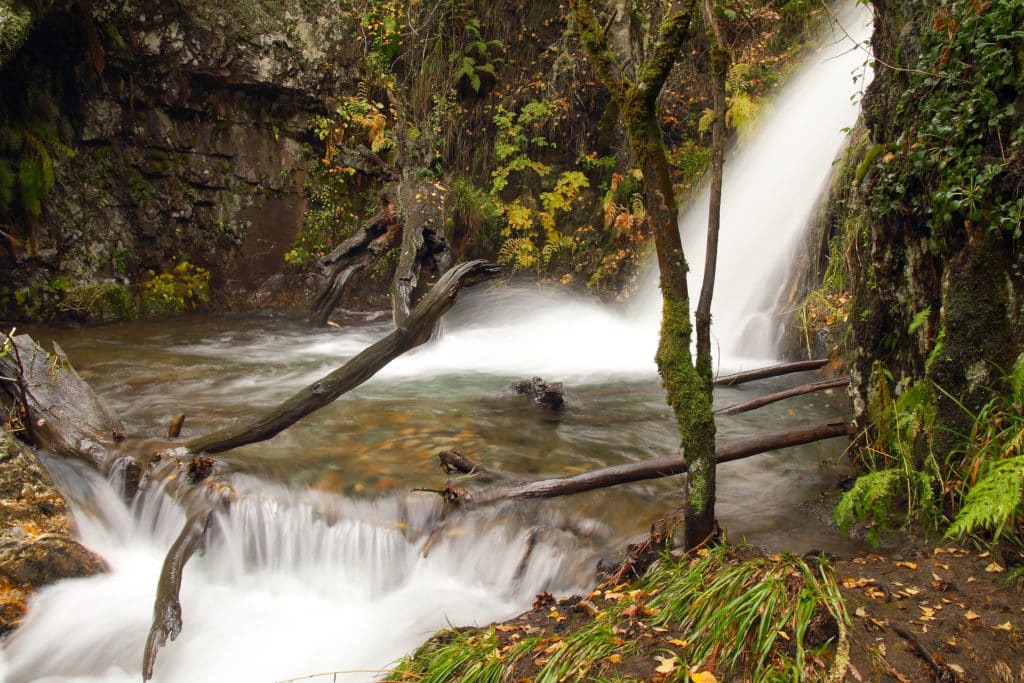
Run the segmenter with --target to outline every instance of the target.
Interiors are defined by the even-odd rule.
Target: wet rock
[[[74,522],[66,502],[56,489],[50,476],[30,449],[4,430],[0,430],[0,635],[16,627],[26,610],[25,601],[38,588],[61,579],[93,575],[106,570],[106,565],[100,557],[80,544],[73,536]]]
[[[553,410],[560,410],[565,407],[563,384],[559,382],[549,383],[539,377],[535,377],[530,380],[516,382],[510,385],[507,390],[510,395],[519,396],[528,396],[537,404]]]

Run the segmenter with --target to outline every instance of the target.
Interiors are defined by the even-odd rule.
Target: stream
[[[240,501],[214,521],[208,549],[187,566],[181,591],[184,625],[181,636],[158,654],[154,680],[162,682],[281,681],[321,674],[304,680],[366,681],[441,627],[501,620],[528,608],[537,593],[586,591],[598,561],[640,537],[677,499],[678,479],[637,483],[550,501],[519,503],[467,515],[448,528],[424,558],[420,550],[438,512],[437,496],[409,489],[444,485],[435,461],[438,450],[452,448],[490,467],[533,477],[559,476],[674,452],[679,439],[653,364],[659,305],[653,273],[645,292],[628,306],[614,307],[537,286],[483,286],[465,292],[432,341],[395,361],[364,385],[269,441],[227,452]],[[57,340],[86,381],[123,417],[132,435],[163,435],[173,414],[187,413],[184,436],[198,436],[272,405],[338,366],[388,331],[389,322],[311,331],[294,315],[220,315],[142,322],[92,329],[31,331],[42,342]],[[755,132],[727,161],[722,246],[714,315],[720,373],[773,362],[777,325],[771,312],[800,239],[858,108],[852,76],[867,59],[842,33],[833,33],[776,98]],[[57,583],[36,594],[24,624],[0,648],[0,682],[137,682],[162,559],[184,520],[179,508],[156,490],[125,506],[113,485],[86,469],[42,455],[72,502],[83,541],[112,566],[106,575]],[[797,551],[844,548],[818,508],[802,504],[835,483],[845,442],[835,439],[720,466],[717,516],[732,540]],[[730,439],[849,413],[845,391],[794,398],[748,414],[718,418],[719,439]],[[511,382],[536,376],[565,383],[566,409],[555,413],[505,392]],[[810,381],[799,375],[716,390],[716,407]],[[680,219],[690,263],[699,263],[706,199]],[[840,15],[845,29],[863,41],[870,33],[869,11],[850,2]],[[530,531],[536,531],[537,546],[523,564]]]

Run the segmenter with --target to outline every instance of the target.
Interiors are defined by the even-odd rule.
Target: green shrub
[[[151,279],[142,284],[141,305],[143,311],[149,314],[160,315],[174,314],[194,309],[208,300],[210,272],[187,261],[181,261],[171,272],[164,272],[158,275],[150,271]]]

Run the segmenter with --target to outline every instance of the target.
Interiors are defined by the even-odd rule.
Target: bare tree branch
[[[233,426],[186,442],[183,447],[189,453],[216,453],[270,438],[297,421],[334,401],[338,397],[365,382],[395,358],[429,339],[439,318],[455,304],[460,288],[496,277],[500,271],[494,266],[481,260],[476,260],[453,266],[432,288],[402,325],[386,336],[361,352],[340,368],[301,390],[279,405],[265,412],[247,424]]]

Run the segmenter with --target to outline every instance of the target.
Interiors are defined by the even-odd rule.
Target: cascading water
[[[779,335],[776,306],[797,249],[829,177],[832,164],[840,152],[846,137],[845,128],[853,125],[859,112],[859,88],[866,86],[870,76],[863,44],[870,36],[870,13],[862,6],[849,2],[841,4],[836,16],[840,27],[831,26],[821,50],[815,53],[769,105],[770,112],[756,123],[756,132],[726,160],[723,181],[723,201],[716,285],[712,310],[712,333],[719,344],[715,352],[721,370],[732,371],[772,360]],[[696,299],[703,272],[709,194],[705,191],[684,213],[680,221],[685,253],[692,269],[688,284]],[[645,299],[646,317],[656,317],[660,312],[660,297],[651,280]],[[858,89],[851,86],[851,75],[858,73]]]
[[[440,445],[477,447],[496,468],[554,475],[665,453],[678,444],[654,372],[658,304],[653,285],[645,303],[627,314],[564,295],[517,288],[469,293],[445,319],[441,338],[398,360],[357,392],[268,442],[226,455],[241,473],[232,482],[243,495],[230,511],[217,517],[206,554],[191,560],[182,585],[184,632],[159,653],[156,681],[275,681],[339,670],[336,680],[366,680],[441,626],[498,620],[526,608],[537,592],[580,590],[591,577],[597,550],[643,532],[651,516],[673,503],[671,482],[651,482],[542,505],[471,515],[437,541],[425,558],[419,553],[437,512],[433,497],[394,494],[436,480],[430,458]],[[793,248],[855,112],[850,76],[865,59],[849,42],[834,41],[795,76],[751,138],[728,160],[715,324],[725,368],[771,353],[771,343],[751,331],[760,312],[770,307]],[[323,334],[263,321],[225,331],[155,325],[105,331],[106,337],[60,339],[74,362],[138,433],[153,432],[155,422],[188,406],[191,433],[202,433],[278,401],[385,333],[381,325]],[[83,540],[111,564],[107,575],[61,583],[38,592],[24,625],[6,641],[0,654],[0,681],[137,682],[162,558],[184,521],[179,507],[156,490],[125,507],[109,483],[70,463],[47,461],[75,507]],[[734,535],[770,543],[779,508],[823,485],[812,467],[768,454],[755,464],[729,463],[720,478],[719,516]],[[524,412],[493,398],[506,381],[536,375],[566,381],[571,408],[557,419]],[[681,222],[691,263],[700,263],[703,213],[698,204]],[[851,4],[840,19],[858,41],[869,35],[867,11]],[[746,434],[742,423],[722,419],[718,426],[723,439]],[[527,563],[522,562],[530,529],[544,529]],[[752,429],[774,428],[785,413],[770,413]],[[802,529],[810,545],[822,542]],[[808,455],[812,464],[829,453]]]

